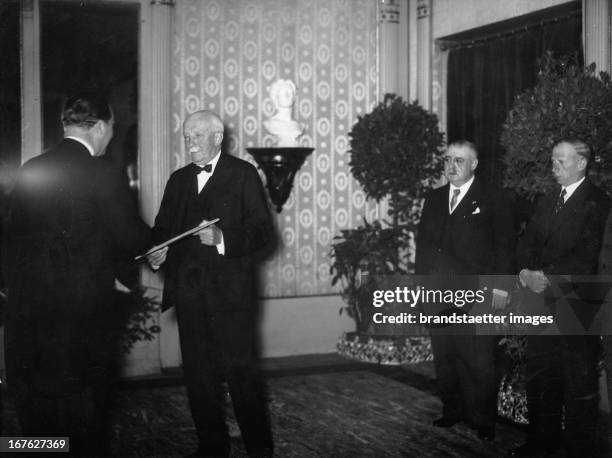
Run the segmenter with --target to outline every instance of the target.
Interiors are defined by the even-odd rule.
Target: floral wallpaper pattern
[[[274,213],[280,245],[263,266],[261,294],[265,297],[307,296],[332,293],[329,252],[332,240],[341,230],[356,227],[365,215],[370,219],[379,218],[381,211],[379,205],[366,201],[364,193],[351,176],[348,165],[349,132],[358,115],[368,113],[377,102],[376,0],[182,0],[176,3],[175,32],[173,48],[173,168],[179,168],[188,161],[182,144],[181,125],[185,115],[199,109],[211,109],[220,114],[226,123],[229,152],[254,164],[245,148],[271,145],[273,140],[263,127],[263,121],[275,112],[267,88],[278,78],[292,79],[298,88],[293,117],[306,127],[300,145],[316,148],[296,176],[292,193],[280,214]]]

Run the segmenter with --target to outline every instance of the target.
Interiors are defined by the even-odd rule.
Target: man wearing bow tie
[[[489,189],[474,175],[478,164],[477,151],[475,145],[467,141],[459,141],[449,144],[444,157],[444,174],[449,184],[432,191],[426,197],[418,230],[416,245],[415,272],[419,275],[426,275],[431,285],[446,287],[450,277],[453,287],[468,290],[478,288],[477,274],[509,274],[513,272],[514,235],[514,222],[512,209],[505,198]],[[486,440],[494,440],[498,383],[494,361],[495,336],[456,335],[452,328],[431,329],[432,347],[439,393],[443,403],[443,416],[432,423],[438,427],[450,427],[464,420],[477,430],[479,438]],[[492,297],[497,301],[506,301],[502,293]],[[451,280],[456,276],[474,276],[471,281],[466,278]]]
[[[255,168],[247,162],[222,152],[224,126],[220,118],[211,111],[200,111],[189,115],[183,126],[185,145],[192,162],[172,174],[168,180],[154,229],[157,242],[161,242],[205,222],[219,217],[219,222],[150,256],[148,260],[154,266],[164,266],[165,282],[162,309],[176,306],[183,363],[184,377],[199,443],[196,456],[228,456],[230,452],[229,437],[225,422],[225,402],[223,382],[227,382],[236,415],[248,453],[253,456],[268,456],[272,454],[272,440],[263,384],[259,373],[256,330],[257,312],[253,255],[268,243],[272,234],[272,225],[261,181]]]
[[[552,173],[559,186],[538,201],[534,213],[518,246],[517,255],[520,282],[524,286],[530,302],[551,306],[550,311],[554,314],[556,294],[550,280],[557,275],[592,275],[597,273],[598,261],[609,205],[608,197],[585,176],[590,158],[590,149],[584,142],[577,140],[565,140],[556,144],[552,151]],[[512,456],[553,456],[562,444],[562,424],[564,424],[568,456],[597,456],[595,431],[598,409],[598,376],[597,369],[599,336],[547,336],[529,335],[526,359],[526,382],[529,424],[528,443],[511,451]]]

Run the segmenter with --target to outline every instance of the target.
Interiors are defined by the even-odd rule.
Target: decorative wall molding
[[[40,5],[39,0],[28,0],[21,3],[21,39],[22,43],[21,50],[21,115],[22,119],[21,138],[22,151],[21,158],[22,163],[43,152],[42,127],[41,67],[40,58],[41,54],[40,35]]]
[[[34,10],[34,1],[36,0],[21,0],[21,4],[22,12],[25,14],[29,15],[33,14]]]
[[[431,0],[418,0],[417,3],[417,19],[424,19],[429,17],[431,12]]]
[[[384,23],[400,23],[400,6],[398,0],[380,0],[379,7],[379,22]]]
[[[433,50],[432,41],[432,25],[431,4],[431,0],[418,0],[417,5],[417,99],[420,105],[426,109],[431,109],[431,91],[432,56]]]
[[[399,42],[400,30],[400,6],[397,0],[380,0],[379,7],[379,39],[378,43],[379,79],[380,92],[379,97],[383,98],[385,93],[397,93],[399,88],[398,79],[398,54],[401,47]]]
[[[169,8],[143,4],[141,8],[141,28],[140,47],[141,53],[139,110],[140,114],[139,167],[141,206],[143,217],[147,223],[152,224],[159,208],[166,182],[170,174],[173,127],[172,118],[172,87],[171,80],[172,58],[172,22],[173,10]],[[147,267],[142,269],[142,284],[161,294],[161,280],[159,275],[151,272]]]
[[[589,64],[595,62],[596,66],[599,71],[608,71],[612,70],[611,41],[611,18],[612,8],[610,0],[583,0],[583,30],[584,42],[585,64]]]

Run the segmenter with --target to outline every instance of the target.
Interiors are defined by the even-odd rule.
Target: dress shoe
[[[494,427],[482,427],[477,429],[477,434],[478,438],[484,441],[493,441],[495,438],[495,431]]]
[[[272,448],[262,448],[264,449],[259,449],[255,451],[248,452],[249,458],[271,458],[274,456]]]
[[[446,417],[442,417],[433,421],[433,426],[445,428],[451,427],[456,424],[461,420]]]
[[[549,446],[544,446],[535,442],[529,441],[524,444],[509,451],[509,455],[514,457],[523,458],[540,458],[553,457],[557,456],[557,452],[559,451],[559,445]]]
[[[187,455],[188,458],[191,457],[196,457],[217,458],[225,458],[229,457],[229,452],[221,451],[208,451],[201,448],[198,448],[195,452],[189,455]]]

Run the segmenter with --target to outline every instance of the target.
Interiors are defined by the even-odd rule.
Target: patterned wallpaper
[[[265,263],[263,275],[263,296],[268,297],[304,296],[333,293],[329,274],[331,241],[341,230],[357,226],[365,215],[370,219],[379,217],[380,207],[367,201],[359,185],[352,179],[348,166],[348,132],[359,114],[366,114],[377,102],[376,0],[182,0],[176,4],[173,74],[174,169],[184,165],[187,160],[182,142],[181,123],[186,114],[203,108],[218,111],[228,127],[230,153],[254,163],[245,147],[271,145],[272,139],[261,124],[275,111],[266,87],[279,78],[289,78],[297,84],[294,118],[307,126],[301,144],[316,148],[297,174],[291,196],[280,214],[274,214],[281,243],[275,254]]]

